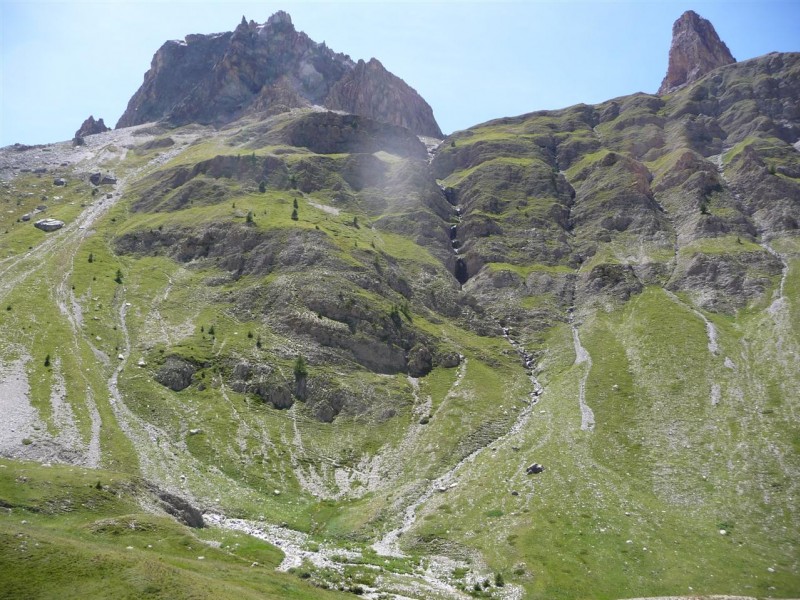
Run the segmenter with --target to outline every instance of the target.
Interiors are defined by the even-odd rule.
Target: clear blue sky
[[[692,9],[711,21],[738,61],[775,51],[800,51],[800,0],[700,1],[557,1],[499,2],[309,2],[163,1],[116,1],[0,0],[0,147],[16,142],[31,144],[68,140],[89,113],[113,126],[141,82],[155,51],[167,39],[180,39],[191,33],[209,33],[233,30],[243,16],[261,23],[280,8],[291,13],[296,28],[306,32],[311,38],[355,59],[377,57],[388,69],[405,80],[429,102],[441,127],[447,133],[494,118],[568,106],[580,102],[593,103],[637,91],[655,92],[665,72],[673,22],[684,10]]]

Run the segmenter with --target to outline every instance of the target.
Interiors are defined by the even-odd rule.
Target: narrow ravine
[[[453,207],[453,216],[455,223],[450,225],[449,232],[450,245],[455,258],[454,267],[454,277],[462,286],[469,278],[466,261],[460,255],[460,249],[463,243],[459,238],[459,228],[462,220],[463,212],[463,208],[458,202],[456,192],[451,188],[440,187],[448,203]]]
[[[770,254],[782,262],[782,274],[778,290],[778,297],[769,305],[768,312],[774,317],[787,306],[785,294],[785,285],[789,270],[789,265],[786,257],[782,254],[777,252],[768,242],[764,241],[760,245]]]
[[[489,447],[497,447],[520,433],[530,419],[534,407],[538,402],[543,392],[543,388],[534,374],[534,359],[521,344],[510,337],[510,329],[502,326],[503,336],[519,355],[522,365],[527,371],[531,384],[531,389],[528,400],[506,433],[478,448],[459,461],[441,476],[431,481],[420,495],[404,509],[401,524],[388,532],[371,546],[378,554],[386,556],[405,557],[399,543],[403,535],[410,531],[416,523],[420,507],[436,494],[445,492],[457,486],[459,473],[466,466],[472,463]],[[506,598],[522,598],[522,588],[514,585],[507,585],[501,597]],[[446,557],[430,556],[432,570],[436,572],[437,561],[450,565],[453,561]],[[455,597],[462,597],[463,593],[454,588]],[[466,358],[462,365],[466,369]]]

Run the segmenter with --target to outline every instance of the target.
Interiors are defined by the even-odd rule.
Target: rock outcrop
[[[111,130],[111,128],[107,127],[102,118],[95,120],[91,114],[82,124],[80,128],[76,132],[73,141],[75,145],[83,145],[85,136],[106,132]]]
[[[669,63],[666,75],[658,91],[659,95],[667,94],[696,81],[709,72],[719,67],[736,62],[725,43],[720,39],[712,24],[689,9],[673,25],[673,35],[669,55]]]
[[[188,35],[185,40],[167,41],[156,53],[142,85],[129,102],[125,112],[117,123],[118,128],[165,119],[174,124],[226,122],[250,113],[272,114],[293,108],[319,105],[406,127],[420,135],[443,137],[429,105],[404,81],[388,72],[377,60],[353,62],[349,56],[332,51],[323,43],[319,44],[295,29],[288,13],[279,10],[264,25],[243,19],[234,32],[210,35]]]
[[[180,391],[186,388],[191,384],[196,368],[192,363],[176,356],[169,356],[155,375],[156,381],[162,385],[174,391]]]

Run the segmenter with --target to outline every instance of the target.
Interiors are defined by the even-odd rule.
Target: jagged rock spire
[[[659,95],[666,94],[697,80],[713,69],[736,62],[725,43],[720,39],[712,24],[693,11],[685,11],[673,25],[673,35],[669,55],[669,64],[667,73],[658,91]]]

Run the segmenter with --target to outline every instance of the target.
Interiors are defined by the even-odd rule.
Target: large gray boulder
[[[57,230],[61,228],[65,225],[64,221],[59,220],[51,218],[44,218],[46,219],[41,219],[35,222],[34,226],[39,229],[46,232],[51,232]]]

